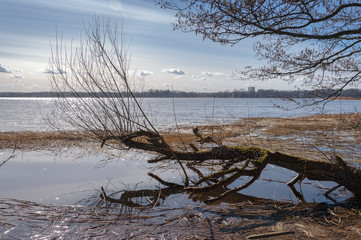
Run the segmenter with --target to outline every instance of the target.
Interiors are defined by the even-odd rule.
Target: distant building
[[[256,91],[255,87],[248,87],[248,92],[251,93],[255,93]]]

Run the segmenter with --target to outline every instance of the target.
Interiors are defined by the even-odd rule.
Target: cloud
[[[164,73],[168,73],[178,75],[185,75],[186,73],[186,72],[178,68],[174,68],[176,69],[163,69],[162,72]]]
[[[9,75],[10,78],[14,78],[19,79],[23,78],[23,75],[22,75],[16,74],[18,75]]]
[[[212,81],[213,79],[209,77],[204,77],[204,75],[202,76],[196,75],[192,75],[192,78],[196,80],[203,81]]]
[[[22,72],[22,70],[17,69],[9,67],[3,64],[0,64],[0,72],[5,73],[11,73],[18,72]]]
[[[201,74],[202,76],[215,77],[225,77],[226,75],[226,74],[219,72],[202,72]]]
[[[141,71],[137,74],[140,74],[138,75],[144,77],[145,76],[149,76],[154,75],[154,73],[150,71],[146,71],[145,70]]]
[[[61,69],[52,70],[54,69],[43,68],[45,69],[39,69],[36,71],[46,74],[66,74],[66,71],[65,71]]]
[[[230,79],[230,80],[239,81],[247,81],[252,79],[248,78],[250,77],[241,73],[237,72],[237,73],[232,75]]]
[[[118,11],[123,9],[122,5],[121,0],[110,0],[110,7],[114,10]]]
[[[152,1],[142,1],[145,2],[141,4],[137,3],[140,1],[126,1],[129,3],[122,3],[123,16],[127,19],[145,22],[148,23],[153,22],[151,23],[164,24],[168,24],[174,20],[174,18],[173,14],[160,11],[152,6]],[[119,2],[121,0],[110,0],[113,1],[117,1]]]
[[[7,73],[11,73],[11,72],[10,68],[4,65],[0,64],[0,72]]]

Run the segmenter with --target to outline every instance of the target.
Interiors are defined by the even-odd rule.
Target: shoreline
[[[254,118],[243,118],[233,123],[213,125],[198,126],[205,135],[214,135],[221,138],[225,145],[235,145],[254,146],[268,149],[273,151],[277,151],[311,157],[317,155],[323,158],[319,150],[331,153],[340,148],[339,152],[348,152],[348,156],[354,155],[356,161],[361,163],[361,154],[356,150],[361,148],[361,113],[352,113],[350,114],[324,114],[290,118],[266,118],[262,117]],[[101,144],[91,139],[90,135],[77,131],[45,131],[43,132],[25,131],[19,132],[0,132],[0,149],[10,148],[26,149],[58,148],[76,146],[85,148],[95,144]],[[173,128],[165,132],[159,131],[169,143],[175,147],[181,147],[183,143],[193,143],[197,140],[192,131],[192,126],[182,126],[177,129]]]
[[[23,222],[29,222],[30,227],[36,217],[39,223],[51,236],[51,230],[45,227],[54,224],[53,219],[57,215],[57,224],[63,226],[67,230],[63,232],[59,231],[66,238],[76,233],[82,236],[96,232],[97,236],[108,238],[116,237],[108,234],[115,233],[125,237],[132,236],[136,239],[142,239],[152,237],[156,239],[161,235],[165,238],[194,239],[244,239],[257,234],[261,235],[284,233],[270,239],[286,239],[293,238],[297,239],[320,238],[337,239],[345,237],[356,239],[361,237],[361,229],[359,225],[361,221],[361,216],[359,210],[343,203],[334,204],[314,203],[303,204],[278,201],[271,199],[262,200],[251,197],[246,201],[208,205],[197,201],[185,208],[174,208],[166,209],[155,206],[151,208],[128,208],[129,212],[121,214],[118,209],[125,209],[119,204],[112,207],[92,206],[73,207],[48,205],[27,201],[8,199],[0,199],[0,204],[6,207],[6,216],[22,214],[22,219],[18,226],[24,226]],[[321,158],[320,148],[327,146],[331,149],[322,149],[324,154],[334,154],[332,146],[339,147],[344,151],[355,151],[350,155],[342,156],[346,159],[352,159],[359,154],[361,135],[361,114],[354,114],[314,115],[305,117],[285,118],[252,118],[246,118],[231,124],[201,126],[199,127],[205,135],[215,135],[221,137],[226,145],[260,146],[272,150],[307,156],[313,156],[317,155]],[[81,135],[77,132],[29,132],[0,132],[0,149],[10,149],[14,146],[23,151],[34,151],[50,149],[75,148],[96,150],[94,146],[100,147],[100,143],[91,141],[86,135]],[[175,130],[160,133],[176,148],[182,146],[182,140],[186,143],[196,143],[196,138],[192,132],[192,126],[179,128],[180,134]],[[1,223],[8,224],[12,227],[17,224],[10,216],[9,219],[0,219]],[[208,148],[212,146],[204,144],[203,148]],[[26,228],[21,231],[25,232],[30,230]]]

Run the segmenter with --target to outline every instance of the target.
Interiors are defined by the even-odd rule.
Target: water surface
[[[281,106],[285,108],[291,108],[295,106],[292,103],[278,99],[256,98],[174,98],[148,98],[142,100],[142,104],[147,114],[158,129],[164,130],[170,128],[175,127],[176,122],[180,125],[205,125],[215,123],[228,123],[236,121],[241,118],[254,117],[293,117],[324,113],[333,113],[335,114],[356,112],[360,110],[360,101],[354,100],[345,100],[333,101],[326,105],[324,109],[314,108],[304,108],[285,110],[275,106]],[[50,98],[0,98],[0,131],[47,131],[52,129],[46,119],[51,118],[56,99]],[[63,129],[71,129],[71,127],[63,123]]]

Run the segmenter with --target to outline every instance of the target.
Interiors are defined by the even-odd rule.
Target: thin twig
[[[0,168],[2,166],[8,161],[16,155],[14,154],[16,150],[16,145],[15,145],[13,150],[10,156],[6,159],[0,164]]]

